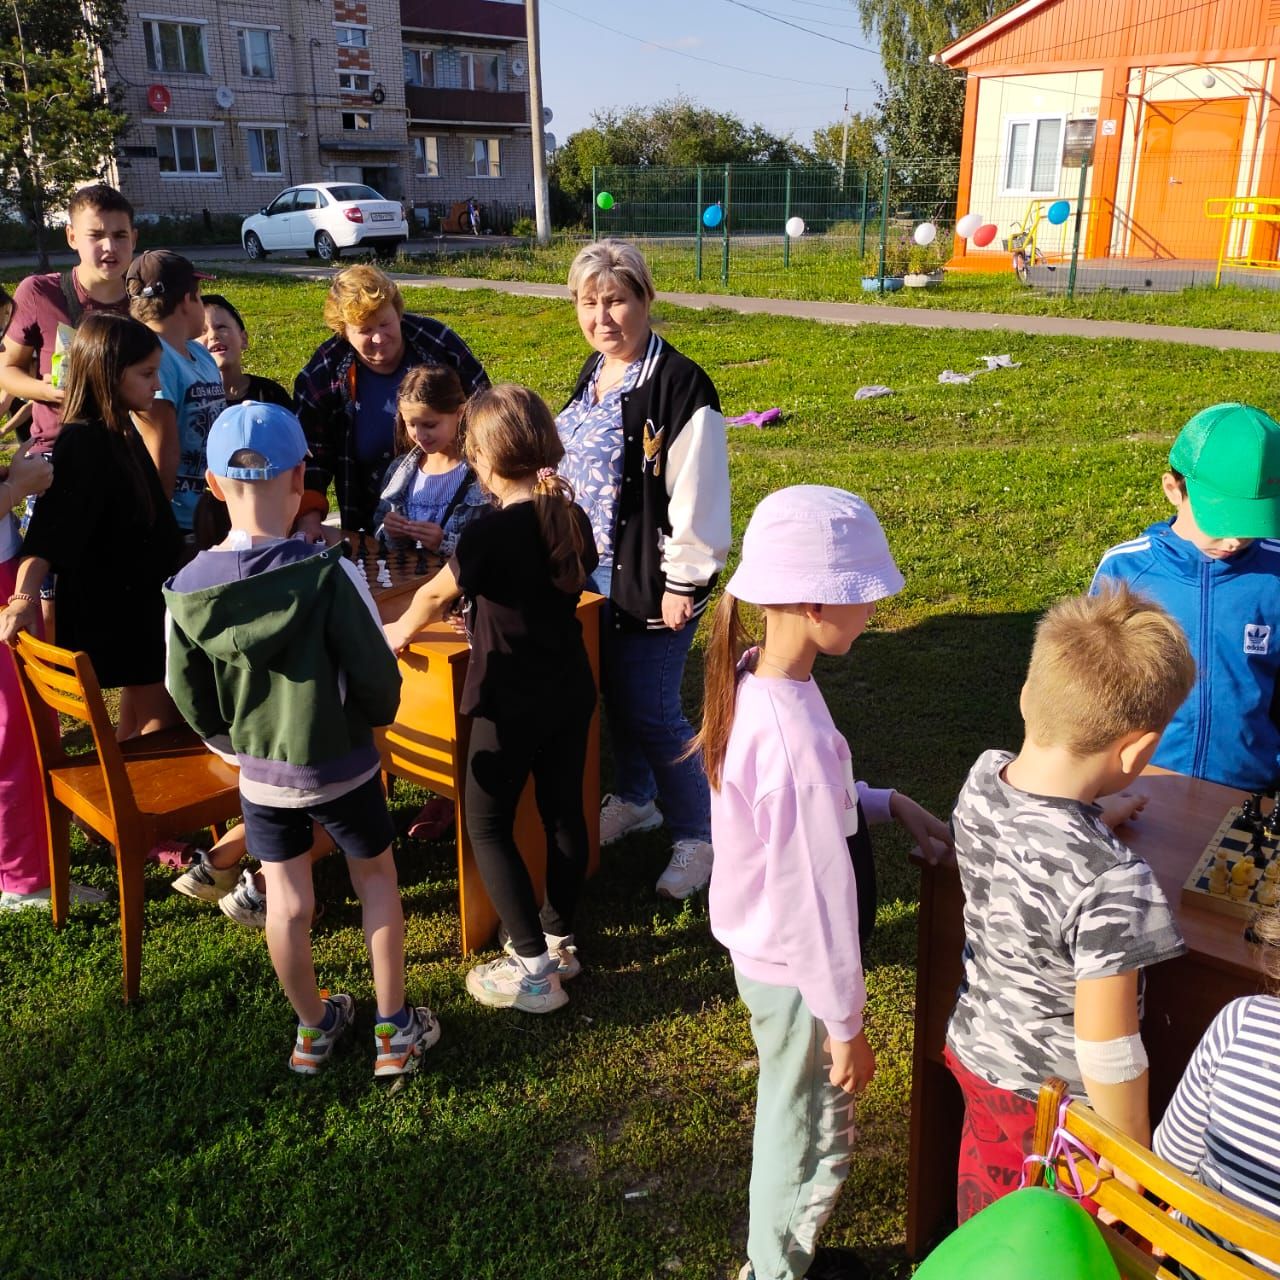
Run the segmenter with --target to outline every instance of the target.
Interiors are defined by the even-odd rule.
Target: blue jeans
[[[700,755],[679,759],[694,735],[681,706],[681,688],[687,657],[697,626],[697,618],[680,630],[632,631],[615,628],[612,606],[606,603],[601,618],[601,690],[610,725],[615,765],[615,792],[621,799],[639,806],[657,800],[673,839],[710,840],[709,790]],[[611,572],[603,566],[596,570],[588,586],[608,598]]]

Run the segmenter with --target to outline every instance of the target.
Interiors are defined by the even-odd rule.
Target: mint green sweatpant
[[[813,1260],[817,1236],[832,1210],[848,1170],[854,1132],[853,1097],[829,1083],[830,1055],[824,1050],[825,1026],[811,1014],[798,989],[763,984],[734,971],[738,990],[751,1015],[751,1028],[760,1063],[750,1185],[748,1254],[756,1280],[801,1280]]]

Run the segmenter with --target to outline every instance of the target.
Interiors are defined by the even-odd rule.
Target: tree
[[[880,149],[877,139],[879,123],[874,116],[855,113],[848,119],[848,139],[847,156],[844,149],[845,121],[837,121],[814,132],[812,146],[813,158],[818,162],[840,167],[844,155],[846,167],[854,171],[864,171],[880,157]]]
[[[40,4],[10,0],[7,10],[0,10],[0,200],[17,212],[32,232],[42,269],[47,269],[46,214],[64,204],[77,187],[103,174],[125,123],[97,73],[99,51],[109,47],[119,18],[118,6],[94,7],[64,0],[45,0]]]

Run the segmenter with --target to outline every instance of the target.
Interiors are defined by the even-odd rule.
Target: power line
[[[766,10],[760,9],[755,11],[765,16],[781,20],[799,18],[803,17],[805,21],[821,26],[825,26],[848,30],[860,30],[860,23],[838,22],[828,19],[815,18],[793,13],[778,12],[772,9]],[[847,7],[842,12],[848,13]]]
[[[826,41],[879,56],[880,51],[813,30],[769,11],[758,8],[741,0],[726,0],[730,5],[749,11],[785,26],[805,33]]]

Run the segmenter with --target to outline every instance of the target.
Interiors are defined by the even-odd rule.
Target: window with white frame
[[[340,46],[363,48],[368,46],[368,35],[367,28],[359,26],[340,24],[335,24],[336,43]]]
[[[459,55],[461,84],[464,89],[489,91],[494,92],[499,91],[499,74],[500,58],[496,55],[472,52],[464,52]]]
[[[265,79],[275,79],[275,74],[270,31],[265,29],[249,28],[240,28],[238,34],[240,55],[241,75],[248,78]]]
[[[204,28],[202,24],[150,19],[143,23],[148,68],[155,71],[180,72],[208,75]]]
[[[214,127],[205,125],[156,125],[156,145],[160,174],[191,176],[217,176],[219,172]]]
[[[352,111],[341,113],[341,121],[343,130],[368,130],[372,128],[372,116],[371,112]]]
[[[430,88],[436,87],[436,80],[434,51],[430,49],[404,49],[404,66],[405,84]]]
[[[434,136],[416,136],[412,139],[416,164],[415,169],[416,176],[432,178],[439,177],[439,153],[438,138]]]
[[[478,178],[501,178],[501,155],[500,140],[496,138],[472,139],[473,175]]]
[[[1012,118],[1006,122],[1005,149],[1001,173],[1002,194],[1035,196],[1056,194],[1058,188],[1064,132],[1064,118],[1060,115],[1049,116]]]
[[[282,155],[282,131],[281,127],[255,126],[245,129],[249,158],[250,171],[255,176],[279,176],[283,174]]]
[[[366,72],[341,71],[337,73],[339,90],[355,93],[367,93],[371,90],[372,73]]]

